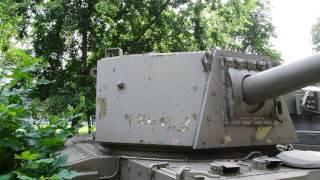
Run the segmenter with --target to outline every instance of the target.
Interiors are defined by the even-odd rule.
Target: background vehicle
[[[292,92],[287,95],[288,107],[290,114],[297,132],[298,141],[295,145],[296,148],[309,150],[313,150],[320,151],[320,141],[319,137],[320,133],[320,115],[319,96],[320,88],[316,86],[310,86],[294,92]]]

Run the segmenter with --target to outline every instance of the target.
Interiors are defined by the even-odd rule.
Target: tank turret
[[[320,80],[320,59],[319,55],[289,64],[273,67],[270,59],[266,57],[216,50],[209,52],[191,52],[160,54],[152,54],[121,56],[122,52],[116,49],[105,53],[113,55],[117,53],[121,55],[98,60],[97,73],[96,127],[95,140],[88,137],[75,137],[67,143],[67,148],[61,153],[69,155],[67,165],[80,173],[78,179],[151,180],[232,179],[319,179],[320,169],[320,152],[304,151],[293,150],[292,145],[275,145],[295,142],[296,135],[283,94],[313,83]],[[317,110],[318,106],[313,106],[313,99],[309,95],[302,99],[305,110]],[[292,166],[296,168],[283,167],[281,163]],[[285,151],[278,154],[278,150]]]
[[[284,100],[281,95],[320,80],[320,59],[319,55],[300,61],[272,68],[271,61],[266,57],[216,50],[211,52],[204,52],[134,55],[108,58],[98,61],[97,88],[97,124],[96,141],[106,143],[180,147],[198,149],[243,146],[252,146],[294,142],[296,138],[294,129]]]

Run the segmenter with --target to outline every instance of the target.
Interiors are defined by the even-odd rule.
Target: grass
[[[89,130],[89,129],[88,125],[86,125],[82,126],[80,129],[79,127],[78,134],[88,134]],[[96,131],[96,127],[94,126],[91,127],[91,132],[95,132]]]

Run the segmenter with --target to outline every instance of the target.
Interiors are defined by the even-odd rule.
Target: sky
[[[311,55],[314,53],[312,50],[311,34],[310,34],[312,25],[316,23],[317,18],[320,17],[320,0],[270,0],[271,4],[271,11],[272,21],[274,25],[276,30],[277,38],[272,39],[272,41],[274,48],[281,52],[282,56],[286,63],[306,57]]]

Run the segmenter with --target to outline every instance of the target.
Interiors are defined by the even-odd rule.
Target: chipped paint
[[[190,129],[191,118],[188,116],[186,116],[184,120],[184,121],[179,120],[178,123],[179,127],[177,128],[176,132],[184,132]]]
[[[138,124],[139,123],[141,125],[145,125],[146,123],[146,116],[142,114],[139,114]]]
[[[181,141],[179,139],[173,138],[172,140],[172,144],[177,145],[177,144],[181,144]]]
[[[269,137],[266,141],[267,144],[272,144],[272,140],[269,139]]]
[[[224,144],[228,144],[228,143],[232,142],[232,140],[230,136],[231,135],[226,135],[225,133],[224,138]]]
[[[154,119],[144,114],[139,114],[138,117],[137,123],[142,126],[149,128],[149,129],[152,133],[154,131],[156,126],[158,125],[157,120]]]
[[[269,134],[272,129],[272,126],[266,126],[262,127],[258,127],[256,130],[256,139],[259,140],[264,140],[268,134]]]
[[[197,92],[198,88],[199,87],[195,86],[193,88],[194,92]]]
[[[181,119],[174,121],[168,116],[165,116],[165,113],[157,119],[152,116],[140,113],[140,114],[136,115],[127,113],[123,115],[125,120],[126,119],[129,123],[129,127],[130,126],[135,122],[139,125],[144,127],[150,129],[151,132],[154,132],[159,127],[164,129],[167,131],[173,131],[179,133],[183,133],[189,131],[192,126],[193,128],[194,121],[198,120],[197,119],[197,113],[192,113],[189,117],[188,115],[183,119]]]
[[[106,98],[101,98],[100,96],[97,100],[97,102],[99,109],[99,119],[101,119],[107,115],[107,105]]]
[[[171,129],[171,120],[169,116],[163,116],[161,117],[160,118],[159,123],[161,127],[166,127],[168,131],[169,130]]]

